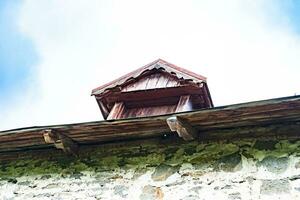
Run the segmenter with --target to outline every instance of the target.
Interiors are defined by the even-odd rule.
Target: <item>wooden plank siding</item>
[[[183,95],[185,96],[181,96],[177,105],[176,108],[175,112],[191,111],[192,109],[191,96],[189,95]]]
[[[116,102],[114,105],[107,118],[107,120],[114,119],[122,118],[122,115],[125,109],[125,106],[123,102]]]
[[[128,108],[121,117],[123,119],[127,118],[140,117],[150,116],[166,114],[174,113],[176,108],[176,104],[172,105],[156,106],[146,107]]]
[[[159,70],[169,74],[171,74],[180,79],[186,80],[190,80],[195,83],[201,83],[206,81],[206,77],[203,76],[190,71],[186,69],[181,68],[175,65],[161,59],[159,59],[150,63],[119,78],[113,81],[96,88],[92,90],[92,95],[98,95],[106,91],[107,90],[112,89],[116,87],[127,85],[128,83],[135,82],[136,79],[138,79],[154,70],[155,71]]]
[[[226,106],[209,109],[173,114],[120,120],[115,120],[70,124],[47,126],[33,127],[4,131],[0,132],[0,152],[4,152],[29,149],[46,148],[51,145],[45,143],[42,132],[42,130],[53,129],[58,131],[64,134],[79,144],[88,144],[114,142],[123,140],[142,139],[161,136],[167,134],[171,134],[166,121],[170,116],[177,116],[189,122],[190,125],[194,127],[199,131],[198,135],[200,140],[221,139],[227,139],[247,137],[282,136],[294,137],[298,138],[300,133],[300,96],[288,97]]]
[[[145,76],[123,87],[121,91],[123,92],[127,92],[141,90],[155,89],[158,88],[175,87],[180,85],[178,78],[172,77],[170,74],[164,73],[160,71],[156,71],[156,72],[148,76]]]

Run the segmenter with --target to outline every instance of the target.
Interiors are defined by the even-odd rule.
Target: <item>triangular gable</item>
[[[142,76],[149,71],[156,69],[159,69],[170,74],[177,77],[178,79],[189,80],[194,82],[195,83],[199,83],[204,82],[206,81],[206,77],[196,74],[188,70],[179,67],[175,65],[165,61],[161,59],[159,59],[153,62],[152,62],[147,65],[140,68],[117,79],[107,84],[101,86],[92,90],[92,95],[98,95],[102,93],[106,90],[125,85],[127,85],[129,81],[132,81],[133,79],[137,80],[141,76]]]
[[[144,76],[142,76],[136,80],[133,81],[126,84],[122,87],[121,92],[126,92],[142,90],[156,89],[159,88],[175,87],[180,85],[180,79],[179,79],[173,75],[170,74],[160,70],[156,70],[151,73],[149,73]]]

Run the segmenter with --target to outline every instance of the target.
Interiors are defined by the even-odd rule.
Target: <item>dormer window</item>
[[[116,80],[92,90],[92,95],[94,95],[97,101],[103,116],[106,120],[115,119],[120,119],[142,117],[167,114],[213,107],[213,105],[208,88],[205,77],[178,67],[161,59],[155,61],[128,74]]]

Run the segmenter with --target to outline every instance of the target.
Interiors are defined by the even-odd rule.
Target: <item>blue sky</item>
[[[285,7],[286,5],[286,13],[288,13],[288,17],[290,21],[292,26],[297,33],[300,34],[300,1],[298,0],[289,0],[291,1],[287,1]]]
[[[38,61],[38,57],[33,42],[25,35],[21,33],[17,23],[18,23],[17,18],[19,7],[20,1],[2,0],[0,3],[0,67],[0,92],[1,90],[0,108],[14,96],[18,93],[22,93],[21,89],[25,87],[29,84],[31,74],[33,69],[35,65]]]
[[[94,99],[90,95],[90,90],[158,58],[162,58],[168,61],[208,77],[208,83],[215,105],[220,105],[300,94],[300,82],[297,77],[300,72],[300,0],[281,1],[277,0],[229,1],[197,1],[189,0],[184,2],[166,0],[140,1],[130,0],[126,1],[68,0],[64,1],[58,0],[42,1],[0,0],[0,130],[27,126],[100,120],[101,116]]]

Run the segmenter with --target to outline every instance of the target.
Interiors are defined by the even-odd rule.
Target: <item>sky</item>
[[[0,0],[0,130],[31,126],[103,120],[95,99],[90,94],[92,89],[159,58],[207,77],[208,84],[215,106],[232,104],[300,94],[300,1],[296,0],[187,0],[183,1],[173,0],[118,0],[46,0]]]

